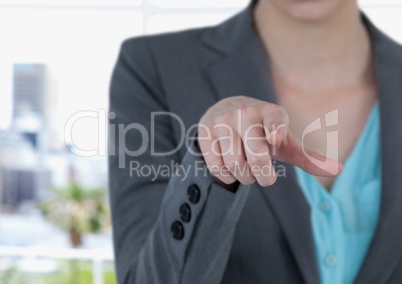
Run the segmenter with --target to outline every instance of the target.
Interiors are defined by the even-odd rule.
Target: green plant
[[[110,223],[109,213],[105,198],[105,194],[106,190],[102,189],[88,189],[74,182],[65,188],[57,188],[53,189],[53,197],[41,203],[40,208],[44,216],[51,222],[60,228],[67,231],[69,233],[71,245],[74,247],[79,247],[82,243],[82,235],[86,233],[93,233],[98,232]]]
[[[71,273],[71,261],[61,261],[60,266],[61,270],[59,272],[52,275],[43,275],[39,277],[37,283],[44,284],[55,284],[53,283],[62,284],[74,284],[72,283],[81,284],[92,284],[93,282],[92,268],[91,264],[87,262],[77,261],[77,270],[74,271],[74,274]],[[113,271],[110,267],[105,266],[103,275],[104,279],[104,284],[116,284],[116,280],[115,275]]]
[[[18,270],[16,265],[4,270],[0,269],[0,284],[93,284],[92,263],[85,261],[79,261],[75,260],[76,268],[73,274],[71,270],[71,260],[60,260],[58,263],[59,267],[59,271],[48,274],[39,274],[22,272]],[[116,284],[116,278],[112,266],[109,264],[104,264],[104,273],[103,271],[104,284]]]
[[[0,284],[11,284],[16,283],[17,273],[16,265],[11,267],[2,272],[0,272],[1,274],[0,280]]]

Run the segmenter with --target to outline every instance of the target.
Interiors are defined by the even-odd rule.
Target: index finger
[[[328,157],[326,157],[316,152],[303,148],[299,140],[289,131],[287,131],[287,137],[281,137],[281,143],[276,152],[275,159],[292,164],[299,167],[305,171],[313,175],[327,177],[337,176],[341,173],[343,169],[343,165],[337,161]],[[281,135],[280,133],[277,135]]]

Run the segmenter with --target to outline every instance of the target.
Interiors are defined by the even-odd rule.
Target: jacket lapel
[[[297,181],[296,174],[292,165],[284,163],[276,163],[277,172],[281,171],[285,175],[279,177],[274,185],[268,188],[262,188],[261,193],[266,202],[273,212],[281,227],[287,240],[306,283],[312,284],[316,283],[320,283],[316,256],[310,220],[310,208]]]
[[[253,26],[252,16],[253,2],[247,9],[205,36],[204,40],[210,48],[221,54],[221,57],[205,69],[205,74],[210,81],[216,95],[217,100],[232,96],[247,96],[270,102],[277,102],[270,79],[268,59],[264,48]],[[277,168],[283,166],[286,176],[278,179],[274,186],[267,188],[259,188],[262,196],[273,213],[282,229],[291,248],[295,259],[306,283],[312,284],[319,283],[319,277],[310,222],[310,210],[302,192],[298,185],[293,167],[289,165],[276,163]]]
[[[378,225],[365,260],[356,279],[356,283],[385,283],[400,260],[402,255],[402,173],[401,175],[402,155],[401,149],[402,143],[402,48],[377,29],[364,15],[363,18],[369,30],[372,39],[374,52],[376,73],[380,104],[382,155],[382,189],[380,213]]]

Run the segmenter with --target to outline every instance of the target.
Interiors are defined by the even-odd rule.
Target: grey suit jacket
[[[111,82],[110,109],[116,115],[111,117],[109,173],[111,202],[117,274],[119,283],[169,284],[224,283],[230,284],[251,283],[320,283],[310,220],[310,209],[296,180],[293,168],[286,164],[280,164],[286,171],[286,177],[279,178],[274,186],[263,188],[258,185],[240,186],[236,193],[229,192],[214,183],[210,175],[193,170],[204,162],[202,158],[195,156],[184,146],[168,155],[160,156],[153,155],[149,146],[140,156],[121,150],[125,147],[131,151],[139,150],[142,144],[151,146],[151,140],[144,140],[138,124],[149,130],[152,124],[151,112],[170,111],[183,120],[183,126],[173,117],[156,117],[152,145],[157,152],[167,152],[179,146],[182,132],[195,124],[209,107],[224,97],[244,95],[275,103],[275,95],[270,82],[268,59],[263,46],[253,27],[252,18],[253,2],[248,8],[218,26],[160,35],[128,39],[123,43]],[[380,31],[363,15],[363,19],[370,33],[373,43],[380,104],[383,174],[380,216],[376,232],[355,283],[402,283],[402,103],[402,48]],[[175,176],[159,175],[155,180],[145,171],[138,175],[133,167],[141,165],[171,167],[172,163],[178,163],[190,172],[184,179],[179,170]]]

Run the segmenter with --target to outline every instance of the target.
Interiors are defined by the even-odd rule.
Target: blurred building
[[[34,147],[29,139],[23,135],[12,131],[0,131],[0,202],[2,211],[15,211],[22,205],[26,203],[34,203],[46,195],[49,191],[51,179],[51,172],[39,162]]]
[[[2,196],[2,203],[3,211],[14,211],[18,209],[23,205],[29,204],[34,207],[39,199],[42,199],[50,187],[51,175],[49,170],[42,168],[21,167],[21,168],[6,167],[2,169],[3,175],[2,184],[3,189]]]
[[[19,63],[13,65],[13,115],[12,128],[16,131],[24,135],[31,143],[37,151],[41,152],[51,150],[59,150],[63,148],[62,142],[58,135],[57,122],[57,111],[58,107],[57,100],[57,90],[56,81],[52,75],[48,66],[40,63]]]
[[[14,120],[22,116],[28,112],[34,113],[41,117],[44,115],[45,111],[44,101],[46,96],[47,88],[47,66],[43,64],[14,64],[13,77],[14,102],[13,107],[14,109],[13,114]]]

